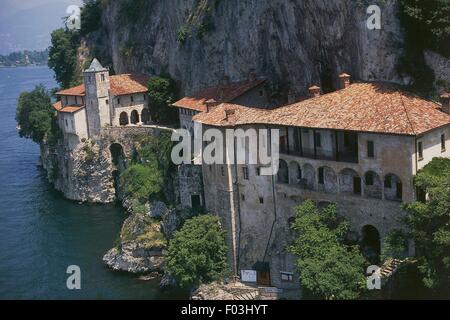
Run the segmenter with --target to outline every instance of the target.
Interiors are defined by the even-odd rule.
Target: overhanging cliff
[[[373,80],[402,81],[396,71],[397,60],[402,53],[403,37],[397,16],[398,4],[396,0],[382,1],[381,30],[369,30],[366,25],[369,15],[366,11],[369,4],[363,0],[163,0],[145,1],[118,0],[107,2],[103,10],[102,25],[99,30],[89,36],[88,44],[91,54],[111,63],[116,73],[135,72],[146,72],[156,74],[167,73],[180,82],[183,91],[188,93],[198,88],[216,83],[226,75],[233,79],[244,79],[251,70],[258,75],[268,77],[273,85],[274,94],[292,91],[303,95],[311,84],[320,84],[325,90],[337,88],[337,74],[344,71],[351,74],[354,79]]]

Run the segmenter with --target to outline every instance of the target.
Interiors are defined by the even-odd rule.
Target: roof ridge
[[[405,112],[407,119],[408,122],[414,135],[417,135],[416,130],[415,132],[414,127],[411,121],[409,116],[408,111],[405,105],[402,94],[399,93],[401,92],[397,90],[396,92],[398,96],[399,94],[400,100],[405,111]]]

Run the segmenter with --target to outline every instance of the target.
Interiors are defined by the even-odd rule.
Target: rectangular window
[[[256,176],[260,176],[261,175],[260,170],[261,170],[258,166],[256,169]]]
[[[247,167],[243,167],[243,176],[244,180],[248,180],[249,178],[249,174],[248,169]]]
[[[318,131],[317,133],[316,131],[315,138],[316,147],[322,147],[321,139],[321,135]]]
[[[65,119],[65,123],[66,127],[68,127],[68,123],[67,119]]]
[[[419,160],[422,160],[423,158],[423,146],[422,142],[418,142],[418,152]]]
[[[74,124],[74,120],[72,118],[71,123],[73,130],[75,128]]]
[[[107,98],[105,101],[106,105],[109,105],[109,100]]]
[[[319,168],[319,172],[318,183],[320,184],[324,184],[324,168]]]
[[[243,194],[241,194],[241,200],[244,201],[245,201],[245,195]]]
[[[374,158],[374,142],[372,141],[368,141],[367,144],[367,156],[370,158]]]
[[[441,137],[441,152],[445,152],[446,150],[446,143],[445,134],[442,134]]]
[[[264,203],[264,198],[263,197],[259,197],[259,201],[261,205],[262,204]]]
[[[134,98],[132,94],[130,98],[132,103],[133,101],[134,103]]]
[[[143,98],[145,102],[147,99],[147,97],[144,93]]]
[[[221,175],[224,176],[225,176],[225,170],[224,166],[221,166]]]
[[[281,271],[280,274],[282,283],[283,282],[293,282],[293,273],[289,272],[287,272]]]
[[[120,104],[120,98],[117,98],[117,103]]]
[[[350,143],[350,134],[348,132],[344,132],[344,145],[345,147],[349,147]]]
[[[101,81],[104,82],[105,80],[105,75],[103,74],[101,74]]]
[[[69,97],[65,96],[65,104],[68,105],[68,98]]]

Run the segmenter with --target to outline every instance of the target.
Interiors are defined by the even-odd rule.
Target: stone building
[[[274,176],[262,176],[260,165],[232,165],[224,159],[225,164],[202,165],[205,205],[207,211],[220,215],[229,236],[230,256],[236,274],[240,275],[242,270],[256,271],[258,283],[283,288],[299,288],[295,266],[295,258],[285,250],[291,239],[290,223],[293,218],[293,207],[308,199],[313,199],[320,207],[335,202],[339,213],[349,221],[353,240],[360,241],[368,258],[375,261],[379,257],[384,237],[392,230],[405,228],[399,219],[405,215],[401,208],[401,202],[412,202],[419,196],[413,183],[413,176],[434,157],[450,157],[450,120],[448,95],[442,95],[442,104],[425,100],[393,84],[383,83],[350,83],[350,75],[341,74],[341,90],[322,95],[319,87],[310,87],[310,97],[297,103],[270,109],[250,107],[234,103],[221,103],[202,110],[193,117],[193,121],[203,124],[203,131],[209,128],[222,129],[280,129],[280,156],[278,173]],[[409,253],[413,255],[414,247],[411,242]]]
[[[57,112],[58,123],[64,135],[64,140],[71,149],[75,148],[83,138],[94,138],[99,136],[102,128],[109,126],[117,127],[133,125],[138,126],[151,122],[146,95],[149,77],[139,74],[133,74],[109,75],[109,70],[101,65],[98,60],[94,59],[89,68],[83,72],[83,84],[78,86],[56,92],[59,99],[53,106]]]

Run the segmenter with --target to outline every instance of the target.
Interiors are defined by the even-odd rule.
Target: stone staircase
[[[407,259],[403,260],[397,259],[391,259],[387,261],[381,266],[381,268],[380,273],[382,285],[386,284],[389,280],[397,271],[400,265],[404,264],[407,260]]]

